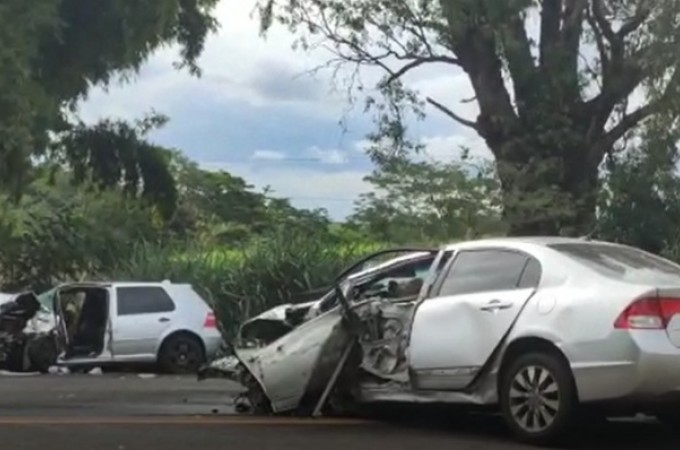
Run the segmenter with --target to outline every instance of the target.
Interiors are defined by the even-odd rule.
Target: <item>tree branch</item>
[[[649,4],[645,2],[641,2],[634,16],[622,25],[618,32],[616,33],[617,37],[622,40],[628,35],[638,29],[651,14],[651,8],[649,8]]]
[[[574,74],[574,78],[575,84],[572,80],[572,95],[579,95],[578,88],[578,64],[580,53],[579,54],[581,40],[581,36],[583,32],[583,23],[584,17],[588,4],[588,0],[572,0],[567,2],[565,6],[562,33],[562,38],[566,53],[566,65],[565,72],[569,74]]]
[[[602,155],[609,149],[630,130],[652,115],[662,111],[666,102],[675,94],[675,89],[680,81],[680,69],[676,69],[670,79],[663,94],[658,98],[653,100],[629,114],[625,115],[620,122],[602,136],[597,142],[595,147],[599,155]]]
[[[456,58],[444,56],[418,57],[414,56],[412,61],[406,64],[396,71],[389,70],[390,74],[383,83],[384,85],[388,85],[405,75],[408,72],[424,64],[431,63],[445,63],[455,65],[459,65],[459,62]],[[401,60],[405,58],[397,58]]]
[[[554,59],[555,48],[559,45],[562,8],[562,0],[543,0],[542,4],[541,17],[540,44],[540,62],[541,66],[545,65],[552,57]]]
[[[606,12],[603,0],[592,0],[592,8],[593,16],[595,20],[599,26],[605,38],[613,45],[618,39],[615,33],[612,28],[611,24],[606,16]]]
[[[512,78],[515,95],[515,100],[521,115],[521,111],[530,101],[531,92],[535,89],[536,69],[531,51],[531,45],[523,22],[518,13],[518,15],[511,18],[501,34],[503,41],[503,46],[506,58],[508,62],[508,69]]]
[[[465,119],[458,115],[448,108],[430,97],[426,97],[427,102],[457,122],[462,125],[473,129],[479,132],[476,122],[471,120]]]
[[[478,1],[466,2],[463,8],[454,1],[441,1],[441,8],[452,32],[449,37],[451,48],[458,58],[461,66],[469,77],[477,98],[480,112],[475,128],[486,141],[493,152],[501,151],[504,140],[516,126],[518,118],[503,79],[503,65],[497,53],[497,42],[490,23],[486,20],[487,14],[484,3]]]

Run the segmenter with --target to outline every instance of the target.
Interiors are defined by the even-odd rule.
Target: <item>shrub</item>
[[[279,304],[309,300],[309,291],[329,286],[340,271],[361,257],[382,248],[380,244],[363,242],[355,243],[344,242],[327,235],[310,235],[292,231],[279,230],[266,236],[253,240],[241,249],[215,249],[158,247],[153,245],[140,245],[131,260],[126,261],[103,277],[107,279],[128,280],[168,280],[190,283],[212,304],[227,338],[231,337],[241,321]]]

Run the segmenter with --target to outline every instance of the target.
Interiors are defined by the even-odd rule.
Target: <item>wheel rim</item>
[[[554,423],[560,408],[560,395],[559,386],[553,374],[544,367],[536,366],[528,366],[519,371],[515,376],[510,386],[510,411],[515,422],[523,429],[528,432],[537,433],[544,431]]]
[[[182,369],[186,369],[191,368],[196,365],[198,359],[195,351],[193,351],[192,346],[188,342],[184,342],[180,341],[174,347],[171,355],[171,359],[175,367]]]

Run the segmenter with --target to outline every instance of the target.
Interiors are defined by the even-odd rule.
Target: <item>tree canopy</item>
[[[680,4],[672,0],[406,0],[259,0],[263,31],[278,23],[297,33],[304,48],[323,46],[335,54],[329,64],[378,67],[385,75],[377,86],[385,101],[368,100],[377,107],[376,154],[394,153],[409,148],[404,117],[409,110],[420,116],[426,103],[451,119],[452,125],[473,128],[493,152],[502,188],[504,212],[512,234],[583,233],[594,226],[599,167],[603,160],[629,132],[652,116],[667,119],[667,129],[675,128],[680,111],[680,44]],[[406,74],[434,65],[467,74],[480,112],[477,118],[460,117],[453,106],[434,98],[421,98],[402,83]],[[641,92],[642,104],[628,106],[635,91]]]
[[[425,159],[415,160],[404,157],[390,159],[379,165],[366,180],[371,183],[373,190],[361,196],[353,215],[349,220],[351,224],[384,241],[397,243],[420,242],[431,242],[440,243],[458,239],[469,239],[505,232],[500,216],[500,201],[498,181],[493,171],[485,162],[477,163],[466,157],[459,161],[445,162],[432,161]]]
[[[0,55],[3,69],[0,75],[0,184],[17,192],[28,183],[34,158],[44,156],[50,146],[52,133],[66,132],[71,126],[66,113],[87,95],[92,86],[106,86],[113,80],[132,76],[154,51],[168,44],[179,43],[181,51],[178,67],[185,67],[195,74],[200,74],[197,62],[207,36],[217,25],[211,13],[218,0],[102,0],[94,2],[87,0],[4,0],[0,6],[0,39],[3,43]],[[147,165],[149,152],[122,153],[135,146],[124,146],[115,156],[104,152],[63,152],[65,161],[77,167],[89,164],[100,172],[107,169],[112,158],[120,160],[104,179],[110,180],[112,174],[123,174],[117,169],[127,160],[139,156],[138,166]],[[88,134],[78,122],[73,131],[83,138]],[[135,172],[144,177],[148,171]]]

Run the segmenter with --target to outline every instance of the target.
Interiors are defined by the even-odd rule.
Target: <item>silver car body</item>
[[[230,378],[255,380],[248,389],[262,389],[273,413],[300,410],[306,398],[319,398],[334,380],[334,370],[343,365],[353,332],[361,346],[361,359],[351,363],[363,375],[350,377],[352,384],[346,387],[355,402],[396,401],[493,405],[498,403],[498,376],[507,355],[518,349],[530,349],[545,345],[558,349],[571,368],[580,403],[622,401],[649,405],[680,393],[680,308],[665,324],[665,329],[645,327],[644,316],[632,316],[627,319],[642,321],[635,329],[617,328],[614,324],[635,300],[651,296],[680,297],[680,266],[630,247],[601,242],[556,237],[552,238],[503,238],[464,242],[442,247],[417,297],[401,299],[367,298],[351,299],[348,307],[339,306],[308,316],[301,325],[279,338],[260,347],[236,348],[235,355],[239,362],[222,360]],[[527,258],[516,285],[511,288],[493,289],[450,295],[440,292],[460,255],[486,250],[505,252]],[[356,286],[391,269],[394,260],[359,274],[341,287],[348,297]],[[523,285],[522,275],[530,262],[539,264],[536,279]],[[621,260],[607,259],[607,251],[622,252]],[[627,267],[624,258],[639,258]]]
[[[45,309],[54,311],[52,326],[56,326],[60,331],[62,352],[56,363],[63,365],[80,365],[128,363],[155,363],[162,344],[169,337],[179,332],[188,333],[200,339],[208,358],[213,357],[223,343],[221,334],[215,325],[206,326],[207,317],[215,317],[212,309],[200,295],[188,284],[181,284],[166,282],[85,282],[65,284],[57,287],[51,296],[43,297],[43,302],[52,303]],[[106,294],[100,300],[106,303],[106,326],[102,350],[96,354],[81,356],[69,356],[67,348],[70,343],[64,342],[65,330],[64,313],[60,305],[60,297],[63,293],[80,289],[97,289]],[[137,311],[124,313],[121,309],[121,290],[137,288],[156,289],[165,294],[169,307],[164,310],[141,309]],[[48,321],[43,311],[38,319],[44,322]]]

